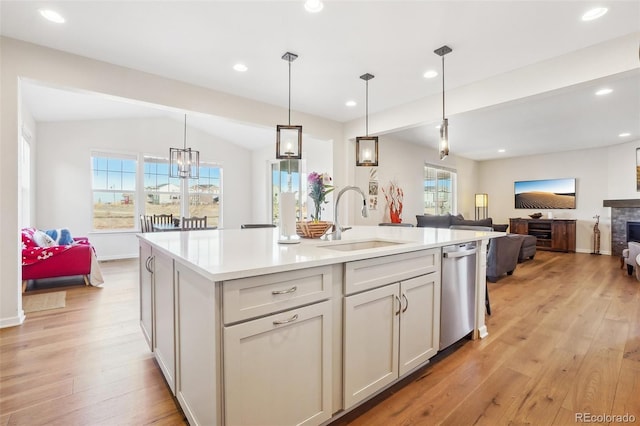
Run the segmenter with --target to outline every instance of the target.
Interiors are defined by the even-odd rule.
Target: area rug
[[[56,309],[65,307],[66,303],[66,291],[57,291],[59,292],[43,293],[23,296],[23,309],[25,313]]]

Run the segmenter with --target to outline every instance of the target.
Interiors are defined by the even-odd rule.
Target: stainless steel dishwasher
[[[444,349],[456,342],[473,331],[474,326],[476,290],[476,258],[477,248],[475,242],[448,246],[443,247],[442,260],[441,303],[440,334],[440,350]]]

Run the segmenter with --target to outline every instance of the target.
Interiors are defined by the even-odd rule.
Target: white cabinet
[[[153,350],[153,338],[154,334],[153,329],[153,262],[152,248],[149,244],[141,242],[139,246],[139,283],[140,305],[140,325],[145,339],[151,350]]]
[[[401,376],[413,370],[435,355],[439,346],[440,314],[440,298],[441,292],[440,275],[434,273],[400,282],[401,297],[403,304],[400,316],[399,375]]]
[[[331,418],[331,305],[330,300],[304,307],[226,327],[224,333],[225,423],[229,425],[315,425]]]
[[[329,419],[332,414],[332,305],[330,299],[332,291],[331,267],[318,267],[223,282],[223,315],[226,325],[223,331],[224,387],[225,425],[317,425]]]
[[[432,273],[345,297],[344,304],[344,408],[347,409],[390,384],[403,375],[423,364],[437,352],[439,334],[440,277],[438,273]]]
[[[140,323],[143,334],[149,345],[171,390],[175,395],[175,328],[173,259],[155,250],[148,243],[140,242],[139,246],[140,278]]]
[[[173,268],[173,260],[167,256],[158,252],[153,252],[153,259],[154,280],[153,293],[154,328],[153,349],[157,361],[171,390],[175,395],[175,334],[174,311],[174,291]]]
[[[191,426],[221,425],[220,379],[221,356],[219,347],[220,329],[220,310],[219,306],[220,298],[216,298],[217,288],[215,284],[179,262],[174,262],[175,269],[176,341],[176,389],[175,394]]]

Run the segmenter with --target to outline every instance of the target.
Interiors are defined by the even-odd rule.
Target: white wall
[[[526,217],[538,210],[514,209],[514,181],[559,178],[576,178],[576,209],[551,210],[554,218],[568,218],[577,220],[576,248],[578,252],[590,253],[593,249],[592,244],[592,236],[595,215],[600,215],[601,249],[602,254],[611,254],[611,209],[603,207],[603,199],[635,199],[640,198],[636,188],[636,168],[635,151],[640,145],[640,140],[604,148],[592,149],[533,156],[479,162],[479,180],[478,191],[487,193],[489,197],[489,214],[496,223],[508,223],[508,219],[514,217]],[[542,214],[547,215],[546,209]]]
[[[363,218],[357,213],[351,222],[341,220],[343,224],[352,223],[359,225],[376,225],[381,222],[390,222],[388,210],[382,188],[388,189],[391,180],[395,180],[404,191],[404,198],[402,218],[404,223],[416,224],[416,215],[424,214],[424,163],[455,169],[458,176],[457,198],[458,202],[458,212],[472,219],[474,214],[473,199],[476,189],[478,163],[472,160],[451,155],[441,162],[437,149],[427,147],[396,140],[383,135],[379,140],[379,166],[375,168],[379,185],[378,204],[378,210],[369,210],[369,218]],[[368,194],[368,185],[371,167],[353,167],[355,174],[355,184]],[[345,203],[360,206],[359,196],[354,193],[349,195],[345,194],[340,204]]]
[[[74,235],[90,237],[100,260],[137,256],[137,242],[134,232],[92,232],[91,211],[91,171],[90,158],[92,150],[98,150],[137,155],[142,163],[142,155],[167,156],[170,147],[182,146],[183,140],[184,123],[167,118],[139,118],[139,119],[93,120],[68,122],[38,123],[38,131],[41,148],[37,157],[38,176],[36,181],[37,195],[37,227],[43,229],[69,227]],[[188,146],[200,151],[201,161],[219,164],[223,169],[222,227],[237,228],[251,217],[252,192],[251,183],[252,170],[249,150],[236,145],[213,137],[196,129],[188,127]]]
[[[30,173],[28,177],[30,184],[30,190],[29,199],[25,200],[21,199],[21,206],[29,205],[28,217],[23,213],[20,218],[20,228],[32,226],[36,223],[36,172],[37,168],[36,164],[37,152],[37,125],[30,112],[24,105],[21,105],[21,113],[20,134],[28,143],[30,150]],[[21,180],[25,171],[21,169],[19,171]]]

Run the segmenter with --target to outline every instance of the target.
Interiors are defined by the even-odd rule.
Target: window
[[[188,216],[207,216],[207,225],[212,226],[220,226],[220,203],[222,195],[221,188],[222,170],[219,166],[200,162],[199,179],[189,179],[187,193],[183,198],[182,178],[169,178],[169,159],[146,156],[144,160],[144,194],[145,200],[143,213],[147,215],[162,214],[172,214],[176,218],[181,218],[183,210],[181,204],[182,199],[189,200]]]
[[[199,172],[199,179],[189,179],[189,190],[188,196],[189,202],[189,215],[200,217],[207,216],[207,226],[219,226],[220,217],[221,183],[221,176],[222,172],[221,168],[214,165],[200,163]]]
[[[92,164],[92,177],[93,207],[92,211],[93,229],[98,230],[134,229],[136,225],[135,214],[136,216],[135,205],[137,160],[135,156],[93,153],[91,158]]]
[[[453,214],[457,211],[456,198],[456,182],[457,176],[455,170],[448,169],[425,164],[424,193],[424,214],[442,215],[448,213]]]
[[[181,217],[180,201],[181,199],[181,185],[180,178],[169,178],[169,160],[164,158],[144,157],[144,194],[145,200],[143,213],[147,215],[162,214],[172,214],[177,218]]]
[[[294,191],[296,198],[296,217],[299,219],[306,218],[307,214],[307,196],[306,173],[302,173],[301,169],[303,165],[300,160],[278,160],[271,163],[271,192],[272,222],[277,225],[279,221],[279,195],[281,192]]]

